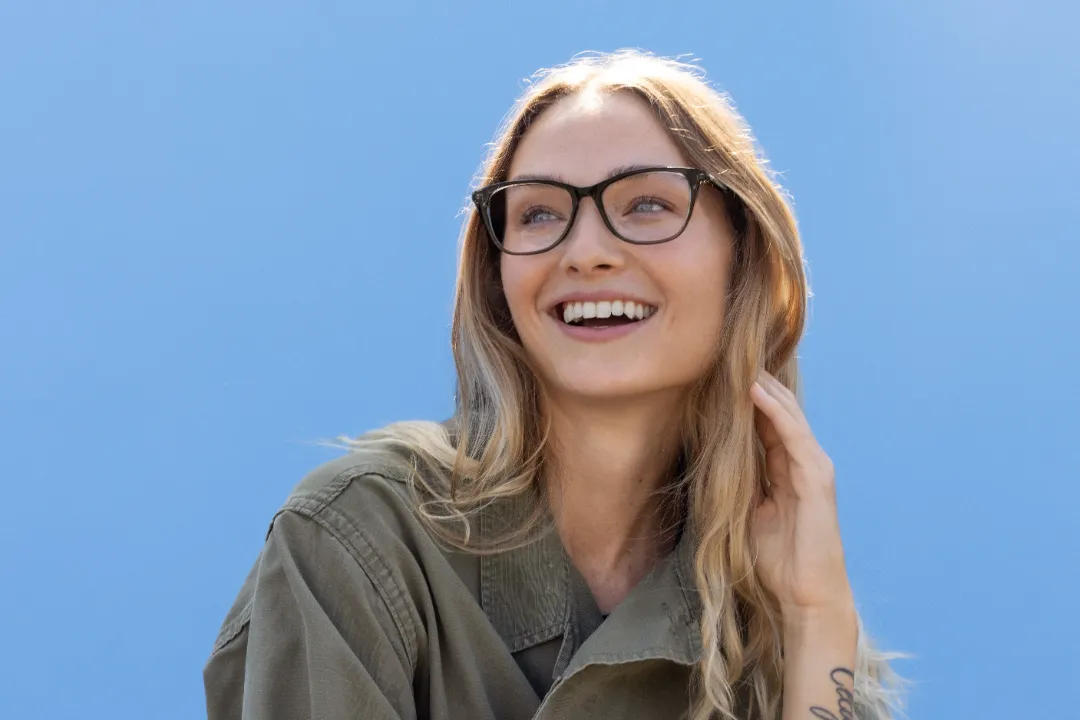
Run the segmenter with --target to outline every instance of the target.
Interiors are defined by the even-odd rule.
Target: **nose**
[[[559,266],[567,272],[574,273],[589,274],[614,270],[625,265],[624,243],[611,232],[605,224],[596,205],[591,198],[584,198],[578,209],[577,215],[567,237],[560,244],[563,250]]]

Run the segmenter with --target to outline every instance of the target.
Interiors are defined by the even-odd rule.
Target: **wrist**
[[[785,635],[797,637],[823,634],[857,634],[858,628],[857,613],[853,599],[826,606],[782,608],[782,617]]]

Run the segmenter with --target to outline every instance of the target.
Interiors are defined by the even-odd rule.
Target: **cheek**
[[[543,280],[544,275],[540,263],[529,262],[532,258],[527,257],[503,256],[500,262],[500,275],[502,287],[510,310],[516,324],[521,322],[528,311],[534,308]]]
[[[672,329],[680,336],[678,344],[686,349],[713,348],[719,337],[725,315],[730,273],[730,254],[727,246],[710,243],[688,243],[683,252],[665,268],[664,277],[665,293],[670,301]]]
[[[666,289],[681,300],[680,304],[689,303],[699,313],[713,315],[722,309],[727,292],[731,267],[730,246],[710,238],[705,241],[687,243],[665,263],[664,278]]]

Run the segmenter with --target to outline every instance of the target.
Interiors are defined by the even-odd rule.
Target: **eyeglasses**
[[[702,183],[709,183],[733,200],[736,196],[728,187],[703,170],[679,167],[645,167],[622,172],[592,186],[580,187],[552,180],[526,179],[495,183],[476,190],[472,195],[473,202],[482,215],[491,239],[502,252],[513,255],[531,255],[545,252],[555,247],[569,234],[583,198],[592,197],[606,226],[617,238],[632,244],[647,245],[669,242],[679,236],[687,226]]]

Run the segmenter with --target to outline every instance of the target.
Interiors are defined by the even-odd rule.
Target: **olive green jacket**
[[[700,657],[699,606],[691,575],[693,549],[686,533],[676,546],[605,620],[553,531],[525,548],[484,556],[443,551],[416,518],[401,468],[379,464],[356,452],[322,466],[303,480],[274,518],[264,546],[224,622],[203,673],[209,720],[393,720],[401,719],[458,720],[668,719],[681,717],[689,705],[692,666]],[[502,511],[497,504],[484,511],[478,523],[481,536],[497,529]]]

